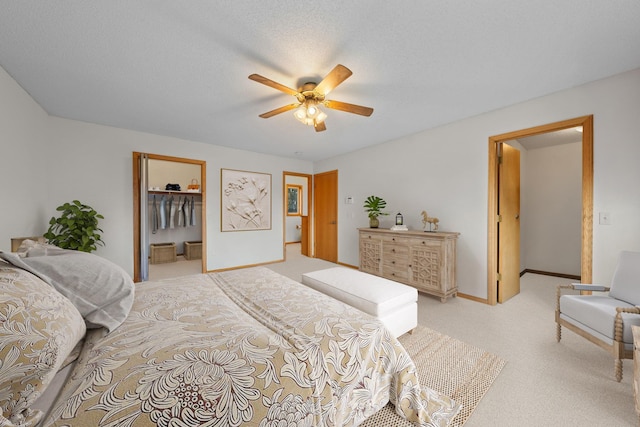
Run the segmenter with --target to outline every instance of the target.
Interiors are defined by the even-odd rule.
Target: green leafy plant
[[[364,203],[364,207],[370,219],[375,219],[379,216],[384,215],[389,215],[381,210],[386,207],[386,201],[380,197],[372,195],[367,198]]]
[[[77,199],[70,203],[64,203],[55,210],[63,212],[59,218],[52,217],[49,222],[49,227],[44,236],[49,243],[61,248],[89,252],[95,251],[98,245],[104,246],[101,236],[103,230],[98,227],[99,219],[104,219],[104,217],[96,212],[92,207],[81,203]]]

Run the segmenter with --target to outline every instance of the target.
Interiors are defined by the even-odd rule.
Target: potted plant
[[[379,228],[379,223],[378,216],[384,215],[388,215],[388,213],[382,211],[386,206],[386,201],[380,197],[371,195],[366,199],[363,206],[368,215],[370,228]]]
[[[47,231],[44,235],[48,242],[63,249],[69,249],[87,252],[91,252],[97,249],[96,245],[104,245],[101,236],[102,230],[98,226],[99,219],[105,219],[102,215],[98,214],[94,209],[87,205],[80,203],[77,199],[70,203],[64,203],[55,210],[63,212],[59,218],[52,217],[49,222],[49,227]]]

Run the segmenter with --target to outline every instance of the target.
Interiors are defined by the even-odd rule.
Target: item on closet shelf
[[[187,190],[189,192],[199,192],[200,190],[200,186],[198,181],[195,177],[194,179],[192,179],[190,184],[188,185]]]
[[[150,244],[150,252],[151,256],[150,263],[152,264],[156,264],[173,262],[177,262],[176,247],[175,242],[170,242],[166,243],[160,243]]]
[[[165,190],[170,191],[181,191],[181,188],[179,184],[172,184],[168,183],[165,187]]]

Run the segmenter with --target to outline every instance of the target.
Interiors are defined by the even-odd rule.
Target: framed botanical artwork
[[[286,185],[287,203],[287,216],[297,216],[301,215],[302,188],[302,185],[288,184]]]
[[[266,230],[271,229],[271,174],[227,169],[221,169],[221,231],[233,231]]]

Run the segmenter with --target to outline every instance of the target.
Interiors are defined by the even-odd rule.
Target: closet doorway
[[[133,152],[134,249],[134,282],[194,273],[206,272],[206,161],[151,154]]]
[[[311,196],[311,184],[312,176],[307,174],[283,171],[284,193],[284,239],[285,244],[284,248],[283,257],[286,261],[288,253],[294,255],[312,256],[311,245],[310,214]]]
[[[577,127],[582,128],[581,149],[581,217],[580,268],[580,275],[582,283],[590,283],[592,275],[593,208],[593,116],[585,116],[572,119],[490,137],[488,159],[489,163],[488,204],[488,213],[487,292],[487,303],[493,305],[500,302],[500,286],[512,286],[519,287],[519,275],[515,275],[513,281],[518,283],[507,283],[503,281],[507,278],[502,273],[507,267],[511,271],[519,269],[519,265],[508,265],[516,262],[520,257],[511,257],[499,243],[508,237],[503,234],[509,232],[507,227],[506,231],[502,226],[505,218],[500,216],[500,185],[501,179],[499,174],[500,164],[500,147],[506,142]],[[519,253],[519,245],[514,247]]]

